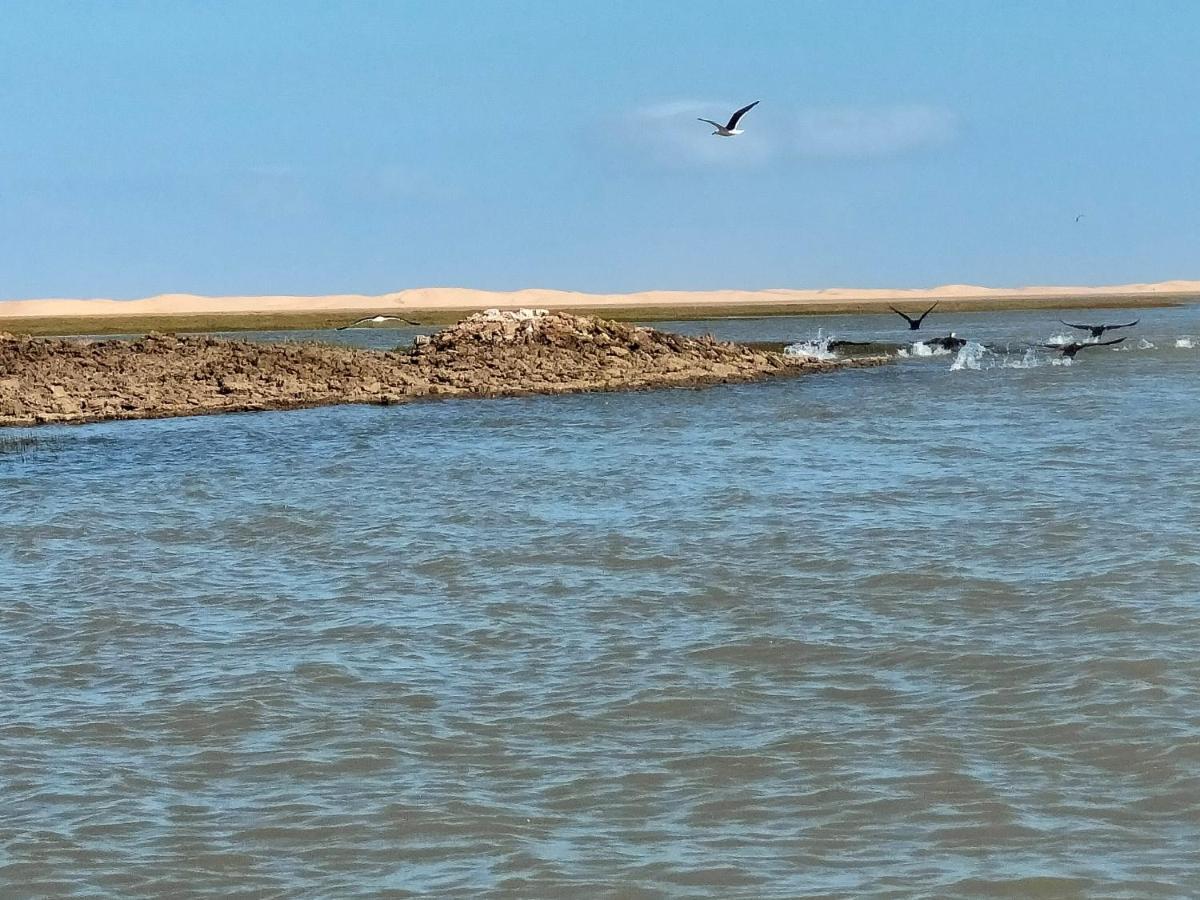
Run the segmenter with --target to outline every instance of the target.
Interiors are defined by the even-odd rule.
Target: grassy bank
[[[138,334],[150,332],[191,333],[250,331],[323,330],[335,328],[363,316],[398,313],[396,307],[342,311],[241,313],[188,315],[108,316],[39,318],[34,317],[0,318],[0,331],[32,335],[111,334]],[[881,301],[832,301],[770,304],[701,304],[695,305],[572,307],[569,311],[578,315],[593,315],[620,321],[650,322],[779,316],[808,316],[850,314],[892,314]],[[967,298],[938,301],[942,312],[961,312],[1036,309],[1145,308],[1179,306],[1191,299],[1190,295],[1140,295],[1061,297]],[[455,323],[474,310],[464,309],[403,309],[404,316],[425,326],[441,327]],[[895,301],[904,307],[917,306],[917,301]]]

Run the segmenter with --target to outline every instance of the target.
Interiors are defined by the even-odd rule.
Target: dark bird
[[[968,341],[951,332],[948,336],[933,338],[921,341],[924,344],[929,347],[935,347],[951,351],[957,351],[966,345]]]
[[[739,121],[746,113],[761,102],[757,100],[752,103],[738,110],[732,115],[727,124],[723,125],[718,122],[698,116],[698,120],[705,122],[711,125],[716,129],[712,134],[718,136],[735,136],[743,133],[743,130],[737,128]]]
[[[376,315],[362,318],[346,325],[340,326],[336,330],[344,330],[362,325],[368,323],[379,323],[387,321],[399,321],[409,325],[419,326],[420,323],[397,316]]]
[[[912,317],[891,306],[888,308],[906,320],[909,326],[910,330],[919,330],[923,321],[928,315],[939,304],[936,302],[917,318]]]
[[[1060,351],[1063,357],[1073,359],[1077,353],[1086,348],[1118,344],[1126,340],[1124,337],[1107,341],[1089,342],[1073,342],[1065,344],[1047,344],[1041,345],[1047,348]]]
[[[1086,214],[1078,214],[1075,218],[1074,222],[1078,223],[1081,219],[1085,217]]]
[[[1099,338],[1108,330],[1131,327],[1138,324],[1140,319],[1129,323],[1117,324],[1103,324],[1097,325],[1068,323],[1059,319],[1060,323],[1076,329],[1089,331],[1093,338]]]

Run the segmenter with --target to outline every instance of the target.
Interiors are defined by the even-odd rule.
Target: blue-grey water
[[[901,360],[886,368],[711,389],[342,408],[0,432],[0,897],[202,897],[1198,897],[1200,889],[1200,307],[1145,311],[1123,346],[1085,351],[1069,366],[1025,346],[1067,333],[1046,311],[931,316],[928,333],[956,332],[1006,350]],[[909,338],[883,316],[678,323],[675,328],[740,339]],[[388,330],[315,335],[382,347],[412,334]],[[1111,312],[1071,313],[1072,320],[1136,318]]]

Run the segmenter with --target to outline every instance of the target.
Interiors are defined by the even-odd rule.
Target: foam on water
[[[1185,336],[1176,339],[1174,344],[1176,348],[1191,349],[1195,346],[1193,339],[1189,336]]]

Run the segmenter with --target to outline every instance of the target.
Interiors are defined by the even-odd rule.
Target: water
[[[937,324],[1034,364],[955,367],[956,354],[797,380],[709,389],[331,409],[0,432],[0,456],[0,896],[166,896],[1181,897],[1200,895],[1200,537],[1200,470],[1196,465],[1200,352],[1176,341],[1200,333],[1200,308],[1146,311],[1135,341],[1082,353],[1069,367],[1025,346],[1066,331],[1046,312],[945,316]],[[880,317],[679,323],[679,329],[745,339],[909,338]]]

